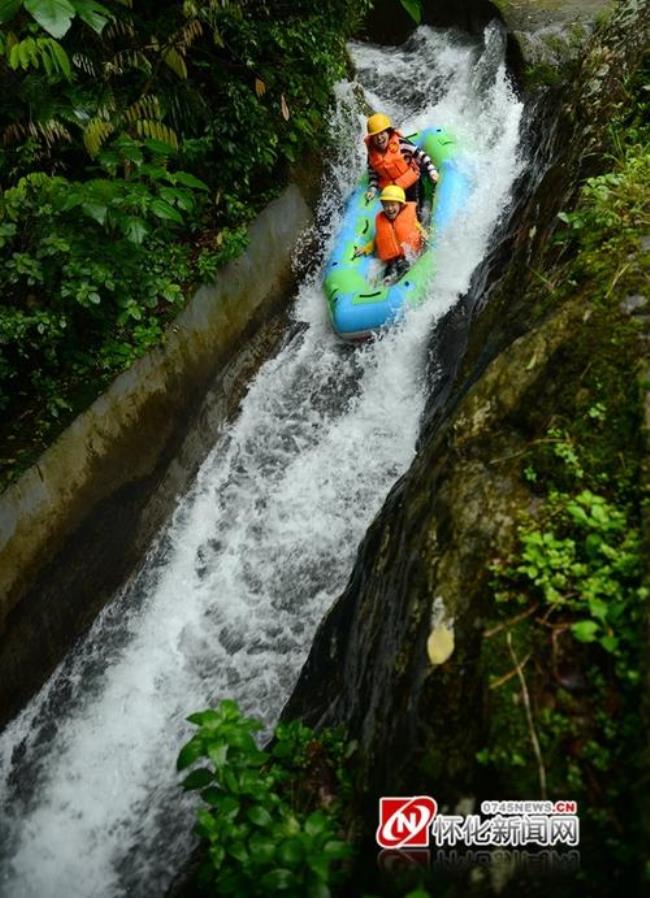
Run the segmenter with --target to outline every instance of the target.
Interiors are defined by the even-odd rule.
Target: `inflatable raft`
[[[326,265],[324,284],[332,325],[337,334],[347,340],[364,340],[375,331],[395,320],[406,306],[419,304],[426,297],[436,266],[437,245],[440,235],[451,226],[458,212],[464,206],[470,191],[469,182],[457,163],[458,149],[454,138],[441,128],[431,128],[407,136],[428,154],[438,169],[440,177],[434,192],[429,179],[424,180],[431,211],[424,224],[430,235],[423,252],[400,279],[388,285],[383,284],[377,260],[371,256],[354,257],[355,247],[361,247],[374,237],[376,215],[382,210],[378,196],[369,202],[365,195],[368,189],[367,172],[347,202],[342,225],[335,247]]]

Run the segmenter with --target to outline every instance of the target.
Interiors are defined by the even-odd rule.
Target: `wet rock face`
[[[521,451],[528,439],[512,423],[520,403],[547,379],[557,350],[570,341],[582,313],[577,305],[565,308],[493,361],[479,382],[467,394],[456,411],[419,454],[410,471],[396,487],[364,542],[350,585],[320,629],[311,655],[284,715],[305,717],[312,723],[346,723],[361,742],[361,786],[371,792],[400,787],[401,776],[408,769],[410,789],[426,789],[444,782],[445,799],[454,801],[471,786],[474,756],[481,744],[483,685],[479,661],[489,579],[488,563],[493,556],[507,554],[515,542],[515,518],[523,510],[535,510],[517,472],[503,462]]]
[[[437,0],[422,0],[422,23],[435,27],[458,28],[472,34],[480,35],[487,24],[495,18],[500,18],[498,5],[487,0],[454,0],[454,2],[437,2]],[[374,5],[365,26],[366,37],[378,43],[395,44],[402,43],[415,28],[414,20],[396,0],[378,0]]]
[[[598,167],[612,118],[628,105],[625,83],[639,65],[650,38],[650,3],[622,2],[617,13],[588,47],[573,84],[549,90],[528,108],[521,142],[530,162],[515,189],[511,214],[492,250],[475,273],[470,291],[441,322],[433,339],[443,376],[436,371],[431,378],[435,385],[428,405],[421,438],[423,445],[494,356],[522,334],[553,305],[556,288],[562,280],[561,249],[552,242],[560,223],[558,212],[572,207],[579,186],[586,177],[600,173]],[[558,266],[557,281],[540,279],[539,272]]]
[[[615,6],[614,0],[508,0],[450,0],[443,2],[436,0],[422,0],[422,23],[435,27],[456,28],[479,37],[487,25],[495,19],[502,21],[508,33],[507,63],[518,78],[526,65],[546,65],[559,68],[578,55],[599,19],[605,17]],[[406,40],[415,27],[414,21],[396,0],[377,0],[366,22],[364,34],[367,39],[382,44],[399,44]]]
[[[499,9],[506,26],[518,43],[526,63],[534,65],[544,63],[554,66],[560,66],[578,55],[599,20],[604,19],[615,7],[614,0],[549,0],[498,0]]]
[[[623,3],[603,36],[590,47],[576,82],[536,110],[531,122],[532,163],[502,238],[478,272],[469,293],[434,334],[433,354],[442,359],[445,376],[433,381],[418,453],[412,467],[392,491],[362,545],[348,587],[321,626],[305,668],[284,713],[287,718],[301,716],[315,724],[346,724],[359,743],[359,785],[366,795],[386,794],[406,783],[410,793],[433,788],[438,799],[451,803],[474,790],[475,759],[486,725],[483,700],[485,685],[479,658],[488,600],[489,560],[508,553],[516,538],[516,516],[534,509],[534,501],[508,459],[517,457],[530,438],[523,423],[534,397],[553,389],[563,376],[562,364],[584,319],[579,301],[556,302],[553,282],[541,283],[537,272],[561,271],[558,249],[550,243],[560,209],[569,208],[578,183],[601,148],[613,106],[624,101],[623,80],[637,67],[648,41],[648,3]]]
[[[456,28],[478,37],[482,36],[487,25],[494,20],[503,21],[498,4],[485,0],[455,0],[455,2],[437,2],[437,0],[422,0],[422,24],[443,28]],[[364,39],[381,44],[397,45],[403,43],[416,27],[414,20],[405,10],[397,0],[377,0],[365,23],[362,35]],[[509,69],[518,81],[523,71],[523,61],[519,45],[513,36],[508,34],[507,40],[506,59]]]

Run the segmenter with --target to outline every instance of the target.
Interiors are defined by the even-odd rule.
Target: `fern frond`
[[[55,119],[36,123],[36,127],[41,137],[45,142],[48,147],[59,141],[64,141],[71,142],[72,138],[70,133],[64,125]]]
[[[132,122],[142,119],[148,119],[161,120],[161,111],[160,102],[157,96],[153,95],[145,95],[127,108],[124,114],[127,121]]]
[[[127,49],[118,52],[113,56],[111,60],[105,63],[104,68],[106,74],[122,74],[127,71],[133,69],[138,69],[148,75],[152,73],[152,66],[150,61],[144,53],[138,50],[131,49]]]
[[[51,38],[40,37],[36,38],[28,37],[20,41],[12,42],[8,60],[10,68],[14,70],[20,68],[24,70],[31,68],[37,69],[42,68],[49,77],[62,76],[69,80],[72,75],[69,59],[66,52],[59,42]]]
[[[30,121],[26,123],[15,122],[6,127],[2,133],[2,144],[9,145],[22,141],[30,136],[50,147],[59,140],[71,141],[72,137],[67,128],[60,122],[54,119],[41,122]]]
[[[172,46],[163,52],[162,58],[166,65],[181,79],[186,79],[188,75],[186,64],[182,54]]]
[[[203,28],[202,24],[198,18],[194,18],[180,30],[174,42],[181,52],[186,52],[196,39],[200,37],[203,33]]]
[[[81,53],[75,53],[72,58],[73,65],[88,75],[94,77],[97,75],[97,70],[93,61],[87,56]]]
[[[114,114],[117,108],[117,104],[114,96],[111,92],[104,100],[102,104],[97,106],[96,111],[96,117],[108,121]]]
[[[114,128],[111,123],[99,118],[93,118],[84,129],[83,140],[86,148],[91,157],[96,156],[109,135],[113,132]]]
[[[119,36],[133,37],[135,34],[135,29],[132,18],[129,16],[123,16],[122,18],[114,19],[104,30],[103,37],[109,39],[113,39]]]
[[[142,119],[135,122],[135,127],[137,135],[144,139],[154,139],[166,143],[175,149],[178,149],[178,138],[177,133],[161,122],[147,119]]]

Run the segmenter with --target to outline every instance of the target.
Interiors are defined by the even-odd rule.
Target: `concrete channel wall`
[[[282,328],[268,324],[278,315],[294,283],[290,259],[299,236],[312,221],[311,209],[295,183],[262,212],[250,228],[250,244],[246,253],[219,271],[215,284],[201,287],[169,329],[163,346],[148,353],[118,377],[87,411],[79,415],[32,467],[0,496],[0,726],[11,717],[41,684],[137,564],[151,540],[172,509],[180,491],[187,485],[247,378],[278,341]]]

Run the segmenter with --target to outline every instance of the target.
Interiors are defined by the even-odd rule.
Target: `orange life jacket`
[[[378,176],[380,189],[392,183],[396,183],[406,190],[420,178],[420,168],[414,159],[407,161],[399,145],[400,132],[393,130],[390,135],[389,142],[385,152],[378,151],[371,142],[371,137],[367,136],[365,140],[368,150],[369,163]]]
[[[414,252],[419,252],[423,244],[423,235],[418,223],[415,203],[405,203],[393,222],[382,212],[376,216],[376,234],[375,243],[377,256],[385,262],[404,256],[407,248]]]

